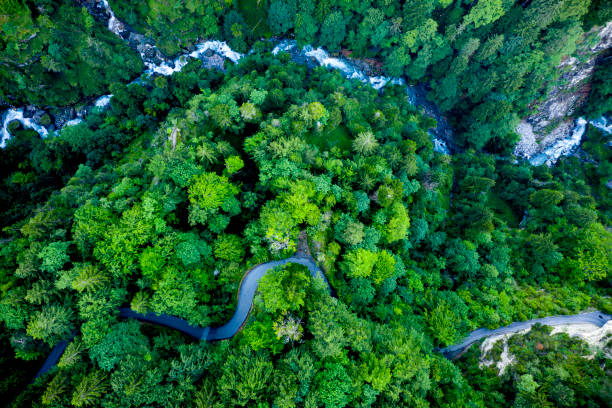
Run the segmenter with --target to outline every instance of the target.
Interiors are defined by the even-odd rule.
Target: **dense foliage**
[[[489,367],[479,366],[477,350],[471,351],[461,364],[465,369],[467,379],[474,388],[483,392],[489,406],[506,407],[575,407],[606,406],[612,399],[612,384],[609,374],[601,368],[607,366],[606,357],[600,353],[593,353],[585,343],[569,337],[565,334],[557,334],[550,336],[551,328],[536,326],[526,335],[514,335],[507,341],[507,351],[514,361],[506,368],[500,377],[495,364],[499,363],[504,346],[499,341],[488,354]]]
[[[224,74],[199,68],[197,61],[171,77],[115,88],[110,108],[44,142],[21,135],[9,141],[6,152],[40,143],[39,152],[66,164],[54,166],[59,175],[78,170],[33,216],[23,218],[3,229],[1,320],[16,340],[12,343],[19,357],[37,358],[72,332],[77,336],[55,370],[19,398],[32,404],[128,406],[183,406],[193,400],[196,406],[267,404],[282,406],[353,406],[483,404],[487,401],[465,381],[457,367],[432,350],[451,343],[478,326],[497,326],[536,315],[577,312],[590,305],[610,310],[603,285],[611,265],[609,232],[601,225],[593,194],[604,194],[609,204],[609,191],[591,189],[598,174],[572,175],[572,165],[551,170],[512,164],[487,154],[468,152],[452,157],[435,153],[426,129],[433,124],[406,101],[401,87],[387,88],[383,94],[320,67],[311,71],[288,60],[287,55],[254,54]],[[232,315],[238,284],[248,266],[294,253],[301,230],[306,232],[313,256],[324,269],[339,298],[330,297],[322,283],[297,267],[288,266],[265,276],[246,329],[229,342],[194,344],[174,332],[117,320],[117,307],[127,304],[135,310],[180,316],[202,326],[221,324]],[[30,178],[35,183],[41,168],[33,168]]]
[[[502,152],[512,145],[511,126],[530,100],[541,96],[559,61],[590,26],[603,23],[610,8],[605,1],[482,1],[248,2],[132,2],[118,0],[112,4],[121,18],[154,39],[169,55],[205,36],[222,36],[237,50],[255,49],[237,65],[226,64],[226,72],[203,69],[198,59],[170,77],[143,77],[139,83],[128,82],[141,65],[127,48],[73,3],[34,7],[28,2],[3,1],[1,52],[41,56],[41,60],[0,72],[8,78],[0,88],[14,100],[62,106],[101,92],[114,94],[107,109],[94,108],[85,120],[45,139],[12,123],[11,138],[0,152],[0,346],[0,402],[16,407],[360,407],[431,407],[568,406],[605,407],[610,401],[610,360],[598,353],[592,361],[582,357],[593,352],[585,343],[539,328],[510,340],[510,351],[518,360],[503,373],[479,367],[475,347],[461,363],[447,360],[437,349],[457,342],[469,331],[547,315],[577,313],[591,307],[612,314],[610,279],[612,252],[611,136],[589,126],[580,157],[564,158],[555,168],[537,167],[480,149]],[[380,57],[387,72],[432,84],[434,98],[452,114],[467,148],[452,156],[436,152],[428,131],[436,123],[407,101],[404,88],[390,85],[379,91],[327,69],[295,64],[285,52],[273,57],[269,41],[252,42],[263,35],[294,33],[300,43],[318,42],[332,49],[349,48],[359,57]],[[328,278],[332,291],[302,265],[288,264],[269,271],[261,280],[248,321],[232,340],[197,342],[176,331],[117,317],[119,307],[180,317],[202,327],[223,325],[233,314],[240,281],[253,265],[293,255],[297,249],[309,252]],[[67,64],[57,71],[36,68],[54,48],[51,38],[64,38]],[[56,367],[27,385],[51,347],[72,338]],[[609,102],[605,66],[597,69],[592,101]],[[14,85],[22,74],[46,90],[32,93]],[[87,59],[89,49],[108,47],[109,60]],[[80,35],[63,36],[67,26]]]
[[[358,59],[375,59],[382,64],[383,71],[390,76],[406,76],[410,82],[426,82],[433,91],[430,96],[451,119],[458,133],[455,143],[480,149],[484,147],[493,152],[511,151],[516,141],[514,130],[520,118],[547,96],[549,90],[563,71],[558,66],[562,59],[576,50],[577,44],[589,44],[598,37],[592,28],[609,22],[612,9],[609,2],[590,0],[537,0],[531,1],[497,0],[480,1],[466,0],[420,0],[398,1],[367,0],[331,1],[261,0],[186,2],[176,0],[147,2],[114,0],[113,5],[121,17],[157,39],[163,50],[173,55],[198,38],[219,35],[238,51],[246,52],[252,43],[263,35],[294,36],[300,45],[319,44],[331,51],[341,51]],[[601,113],[610,112],[607,100],[597,111]]]
[[[75,104],[84,98],[107,93],[110,84],[127,82],[142,71],[142,63],[139,56],[128,48],[124,42],[95,21],[85,8],[77,7],[76,3],[54,0],[37,1],[11,0],[1,0],[0,5],[0,100],[16,105],[28,103],[44,106],[63,106]]]

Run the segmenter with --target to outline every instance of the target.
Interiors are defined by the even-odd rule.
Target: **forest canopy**
[[[246,52],[254,42],[264,36],[294,36],[299,46],[318,44],[333,52],[342,51],[357,59],[378,61],[387,76],[404,76],[413,83],[426,83],[432,90],[430,97],[451,119],[458,133],[456,143],[478,149],[485,147],[492,152],[510,151],[517,141],[514,130],[519,121],[532,107],[543,100],[564,71],[558,67],[561,60],[574,52],[578,45],[591,43],[597,38],[596,29],[612,19],[612,6],[607,1],[545,0],[524,1],[504,0],[473,1],[463,0],[353,1],[237,0],[222,2],[200,2],[196,5],[176,0],[146,3],[128,0],[112,0],[113,7],[121,18],[156,38],[162,50],[172,55],[201,38],[220,35],[237,51]],[[603,113],[610,112],[609,107],[599,109]]]
[[[496,345],[482,356],[477,343],[459,360],[448,360],[440,351],[478,328],[495,328],[538,317],[596,310],[612,315],[610,275],[612,268],[612,136],[588,123],[579,154],[562,158],[556,166],[533,166],[508,154],[515,145],[514,127],[533,101],[541,100],[559,75],[557,65],[580,44],[594,41],[594,28],[610,20],[610,6],[604,1],[311,1],[110,1],[118,18],[153,40],[166,56],[175,56],[204,38],[222,39],[245,57],[210,70],[195,58],[170,76],[144,75],[140,55],[83,2],[0,0],[0,96],[13,106],[88,107],[81,121],[45,138],[13,121],[8,127],[11,136],[0,153],[0,402],[10,407],[326,407],[607,407],[611,401],[609,338],[600,341],[604,351],[541,325]],[[370,60],[385,73],[423,84],[455,129],[457,149],[452,155],[436,150],[431,133],[437,121],[407,99],[405,86],[390,84],[379,90],[325,67],[296,63],[286,51],[273,55],[273,36],[295,37],[299,45],[317,44],[363,61]],[[249,313],[235,335],[220,341],[196,340],[177,330],[128,318],[120,310],[175,318],[195,328],[219,328],[235,315],[244,278],[258,265],[298,255],[321,269],[321,277],[304,264],[289,262],[269,268],[259,281]],[[581,112],[590,117],[609,114],[609,67],[597,65],[589,97]],[[50,351],[64,349],[57,363],[30,383]],[[508,352],[514,359],[504,372],[482,364],[484,358],[496,363]],[[94,96],[113,94],[107,107],[91,105]]]

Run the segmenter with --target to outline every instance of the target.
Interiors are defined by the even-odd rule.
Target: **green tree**
[[[68,390],[69,382],[69,377],[65,373],[61,372],[54,376],[52,380],[48,383],[46,388],[42,396],[41,400],[44,405],[50,405],[54,403],[57,403]]]
[[[250,102],[245,102],[239,108],[242,119],[248,122],[253,122],[261,116],[260,112],[255,104]]]
[[[197,302],[198,296],[197,291],[197,287],[192,277],[188,276],[187,272],[182,269],[180,271],[173,267],[169,267],[164,272],[161,278],[156,285],[156,289],[150,303],[153,310],[158,313],[164,313],[172,315],[182,316],[192,321],[206,321],[202,315],[202,310],[197,309]]]
[[[302,265],[290,263],[270,270],[262,277],[259,283],[258,290],[261,296],[262,306],[267,310],[273,313],[299,310],[304,305],[306,296],[306,288],[310,280],[308,269]]]
[[[373,353],[367,353],[361,356],[362,362],[360,368],[360,375],[364,381],[369,382],[375,390],[382,392],[392,380],[392,376],[388,359],[381,359]]]
[[[310,14],[301,12],[296,14],[295,19],[295,27],[294,29],[296,40],[299,46],[303,46],[307,44],[311,44],[315,40],[315,36],[318,30],[316,22]]]
[[[244,255],[244,249],[242,241],[238,236],[231,234],[222,234],[217,237],[214,244],[214,253],[216,258],[220,259],[240,263]]]
[[[95,371],[87,374],[76,387],[71,400],[72,405],[77,407],[88,406],[96,404],[108,389],[107,380],[106,375],[99,371]]]
[[[385,279],[389,278],[393,275],[396,261],[391,253],[386,250],[378,252],[376,263],[372,275],[372,280],[377,284],[381,284]]]
[[[347,253],[344,257],[344,259],[341,264],[341,267],[345,274],[350,277],[361,277],[366,278],[370,276],[378,259],[378,254],[362,248],[358,248]]]
[[[334,228],[336,237],[339,241],[348,245],[356,245],[362,242],[365,236],[363,224],[350,218],[350,216],[344,214],[336,224]]]
[[[39,254],[39,258],[43,261],[40,267],[42,271],[50,272],[56,272],[64,266],[70,259],[66,252],[71,242],[53,242],[45,247]]]
[[[201,386],[199,390],[195,393],[195,397],[194,402],[196,408],[214,408],[218,398],[215,391],[214,384],[210,380],[206,379]]]
[[[457,338],[457,331],[454,322],[456,316],[446,303],[441,303],[432,310],[425,313],[425,318],[433,336],[443,345],[451,345]]]
[[[358,135],[353,141],[353,149],[356,153],[364,155],[368,155],[373,154],[376,150],[379,144],[374,135],[371,131],[366,131],[358,134]]]
[[[492,23],[501,17],[504,13],[504,9],[502,0],[490,0],[488,1],[478,1],[476,5],[471,8],[469,13],[464,18],[462,26],[466,27],[472,23],[476,29],[484,25]]]
[[[290,4],[282,0],[274,0],[270,5],[268,11],[268,25],[275,35],[282,35],[294,27],[294,18],[295,10],[293,10]]]
[[[239,193],[239,189],[235,186],[224,176],[219,176],[214,173],[205,173],[195,177],[188,190],[189,199],[191,204],[189,218],[191,224],[207,222],[211,216],[218,214],[220,210],[223,210],[231,215],[233,215],[239,212],[239,203],[235,197]]]
[[[244,167],[244,163],[242,159],[238,156],[230,156],[232,157],[228,157],[225,161],[225,169],[229,175],[232,175],[236,173],[241,169]]]
[[[136,356],[143,358],[149,353],[148,339],[139,331],[140,324],[136,321],[132,320],[126,322],[122,322],[114,325],[109,333],[97,344],[92,347],[89,352],[90,358],[97,363],[100,368],[108,372],[115,368],[120,361],[125,358],[126,354]]]
[[[34,313],[27,325],[27,333],[35,339],[43,340],[49,344],[54,345],[69,336],[72,329],[72,321],[73,313],[66,305],[44,305],[40,311]]]
[[[68,344],[68,345],[57,364],[59,368],[68,368],[73,366],[79,362],[83,353],[85,349],[83,342],[80,339],[76,338]]]
[[[109,282],[109,277],[105,274],[97,269],[94,265],[89,264],[85,264],[76,268],[78,272],[75,278],[72,282],[72,288],[77,290],[78,292],[87,291],[94,291],[98,290],[104,286]]]
[[[390,243],[406,238],[410,227],[410,218],[406,209],[400,201],[395,201],[391,206],[389,210],[389,221],[385,228],[384,235],[387,242]]]
[[[346,34],[346,21],[341,11],[335,11],[326,16],[321,27],[320,40],[321,44],[331,51],[335,51],[338,50],[344,39]]]
[[[544,208],[553,206],[558,204],[562,201],[564,196],[562,192],[554,190],[548,189],[543,189],[536,192],[530,195],[530,200],[533,205],[540,208]]]
[[[226,404],[245,406],[250,403],[255,403],[263,402],[267,400],[265,393],[269,383],[273,370],[273,365],[269,358],[268,354],[263,351],[253,352],[248,348],[243,347],[230,353],[222,367],[222,375],[218,385],[219,392]]]
[[[326,408],[341,408],[347,406],[350,401],[351,378],[341,364],[335,363],[326,363],[322,371],[317,374],[316,381],[317,386],[316,390],[318,398]]]

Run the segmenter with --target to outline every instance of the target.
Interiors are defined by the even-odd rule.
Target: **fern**
[[[84,265],[78,269],[78,274],[75,279],[72,283],[72,287],[79,292],[81,292],[85,290],[89,292],[97,290],[101,288],[107,284],[109,280],[107,276],[98,270],[95,266],[87,264],[88,265]]]
[[[67,368],[72,366],[80,360],[80,355],[85,349],[84,345],[80,339],[74,339],[68,346],[61,357],[57,365],[60,368]]]
[[[97,370],[86,375],[77,386],[73,394],[72,401],[72,405],[79,407],[93,405],[106,391],[108,387],[106,383],[106,376]]]
[[[61,395],[65,393],[67,389],[68,380],[67,376],[60,372],[49,382],[45,391],[42,396],[42,404],[49,405],[60,400]]]

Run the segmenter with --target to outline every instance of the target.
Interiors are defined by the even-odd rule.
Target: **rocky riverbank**
[[[108,105],[111,95],[103,95],[91,103],[78,107],[50,108],[44,109],[31,105],[19,108],[10,108],[4,111],[0,117],[1,121],[0,134],[0,148],[4,148],[6,143],[11,136],[10,129],[12,122],[19,122],[24,128],[35,130],[42,138],[46,137],[51,133],[59,130],[65,127],[80,123],[87,114],[94,108],[102,109]]]
[[[428,91],[424,85],[406,85],[404,78],[393,78],[380,75],[378,70],[363,62],[342,57],[333,56],[322,48],[314,48],[310,45],[299,48],[296,41],[284,39],[278,42],[272,51],[275,55],[281,52],[288,52],[294,62],[304,64],[311,68],[317,65],[339,70],[346,78],[358,80],[371,86],[375,89],[380,90],[388,84],[405,86],[408,100],[412,105],[422,108],[425,114],[435,119],[437,123],[435,128],[430,129],[434,144],[434,149],[441,153],[450,154],[454,149],[452,128],[437,106],[426,98]]]
[[[549,93],[545,101],[534,107],[532,113],[520,122],[516,130],[521,137],[514,154],[532,160],[533,165],[545,163],[552,164],[561,156],[571,153],[576,150],[579,145],[583,133],[584,119],[574,119],[570,117],[584,104],[589,92],[589,79],[604,53],[612,47],[612,21],[592,32],[600,39],[593,45],[584,44],[580,47],[574,56],[564,59],[557,69],[564,71]]]
[[[304,64],[311,68],[322,66],[339,70],[346,78],[359,80],[379,90],[388,84],[402,85],[406,87],[407,98],[412,104],[423,108],[424,113],[436,119],[438,125],[431,130],[435,150],[449,155],[448,143],[452,143],[452,129],[437,107],[426,98],[427,90],[422,86],[405,85],[404,79],[386,77],[378,75],[368,75],[360,66],[347,59],[332,56],[322,48],[314,48],[309,45],[302,48],[297,47],[296,42],[291,40],[276,40],[277,44],[272,52],[276,54],[282,51],[288,52],[295,62]],[[126,25],[115,22],[116,18],[110,9],[104,13],[99,10],[101,5],[108,5],[107,1],[87,3],[97,17],[122,38],[128,38],[130,45],[139,51],[147,68],[142,75],[170,75],[181,70],[188,62],[190,58],[200,59],[204,68],[223,70],[226,58],[236,64],[244,55],[234,51],[223,41],[205,41],[192,47],[192,50],[172,60],[167,59],[145,37],[135,33]],[[20,115],[7,117],[11,120],[18,120],[26,127],[37,130],[44,137],[51,131],[67,125],[78,123],[89,107],[76,114],[73,108],[68,108],[53,127],[42,131],[39,122],[33,120],[24,120]],[[92,106],[100,106],[102,101],[107,105],[110,95],[104,95],[94,102]],[[8,121],[4,120],[3,141],[9,138]],[[44,111],[39,114],[44,117]],[[139,78],[132,82],[139,82]],[[139,38],[132,42],[135,37]]]
[[[530,160],[533,165],[545,164],[552,165],[561,156],[573,153],[580,144],[586,125],[585,119],[567,119],[577,108],[581,100],[579,96],[585,94],[586,80],[593,72],[599,53],[612,45],[612,21],[596,32],[600,39],[594,46],[585,48],[580,51],[585,58],[580,59],[573,57],[562,62],[560,69],[566,69],[557,87],[553,89],[546,101],[537,108],[534,113],[521,122],[516,130],[522,137],[516,148],[515,153]],[[318,65],[340,70],[344,76],[370,84],[374,89],[381,89],[388,83],[406,86],[407,97],[412,104],[422,108],[425,114],[434,118],[438,124],[430,130],[436,151],[448,154],[455,151],[452,128],[438,107],[426,98],[428,91],[424,85],[406,85],[402,78],[391,78],[380,75],[380,70],[370,61],[352,60],[349,55],[331,56],[325,49],[306,46],[300,49],[293,40],[273,40],[277,42],[273,52],[288,51],[293,60],[313,68]],[[174,59],[167,58],[155,45],[153,40],[135,31],[128,25],[117,19],[107,0],[78,0],[95,18],[128,43],[130,47],[140,54],[147,69],[142,75],[169,75],[182,69],[191,57],[200,59],[205,68],[223,70],[226,58],[236,63],[243,55],[230,49],[225,42],[207,41],[194,45],[182,55]],[[37,130],[43,136],[66,125],[78,123],[91,107],[87,105],[82,109],[66,108],[55,108],[52,112],[33,107],[18,109],[7,110],[3,117],[19,121],[26,127]],[[9,137],[8,122],[3,120],[1,147]]]

